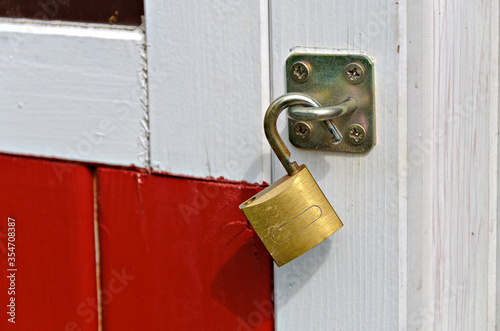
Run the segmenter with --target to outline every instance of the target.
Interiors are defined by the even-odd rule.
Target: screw
[[[312,130],[311,126],[307,123],[303,122],[298,122],[294,124],[293,129],[292,129],[295,135],[296,136],[302,141],[308,141],[310,138]]]
[[[349,63],[344,69],[344,76],[347,81],[351,84],[358,84],[363,80],[364,74],[364,69],[362,65],[358,63]]]
[[[347,137],[349,142],[354,145],[359,145],[365,141],[366,137],[366,132],[363,126],[362,126],[358,124],[353,124],[351,125],[350,125],[347,131]]]
[[[301,83],[305,82],[309,79],[311,72],[311,68],[309,63],[305,61],[299,61],[295,63],[294,63],[291,68],[291,72],[293,79],[297,82]]]

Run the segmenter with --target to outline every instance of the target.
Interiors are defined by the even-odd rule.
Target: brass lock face
[[[298,257],[323,241],[343,226],[337,215],[305,165],[301,165],[297,172],[292,175],[286,175],[239,206],[275,261],[277,265],[281,266]]]

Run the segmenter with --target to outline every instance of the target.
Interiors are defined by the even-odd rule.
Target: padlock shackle
[[[277,130],[277,121],[278,117],[283,110],[289,107],[296,106],[320,107],[321,105],[313,98],[307,95],[300,93],[289,93],[279,97],[270,104],[265,115],[264,122],[264,130],[269,143],[280,161],[290,176],[299,171],[298,163],[290,161],[290,152],[281,138]]]

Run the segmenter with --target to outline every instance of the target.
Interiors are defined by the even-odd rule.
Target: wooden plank
[[[409,329],[440,330],[495,330],[497,319],[497,233],[498,203],[497,186],[498,144],[498,46],[499,13],[497,1],[458,1],[446,4],[440,0],[408,4],[408,45],[409,63],[408,74],[409,154],[408,158],[410,179],[408,200],[414,207],[408,212],[409,235],[408,250],[410,280],[408,310],[412,314],[409,319]]]
[[[408,300],[407,304],[408,318],[408,330],[434,330],[434,297],[433,264],[430,259],[433,254],[433,200],[435,196],[433,191],[435,135],[434,128],[434,68],[433,64],[434,48],[433,1],[408,2],[407,11],[402,13],[402,18],[407,20],[407,31],[405,41],[401,40],[402,49],[406,49],[407,59],[407,69],[401,74],[405,76],[408,91],[407,106],[408,122],[404,126],[408,132],[408,168],[407,172],[408,192],[408,211],[407,215],[408,223],[407,249],[408,261]]]
[[[398,109],[400,93],[405,94],[405,90],[400,90],[398,72],[400,68],[398,3],[382,1],[295,1],[273,0],[271,4],[271,32],[272,75],[274,98],[285,92],[284,62],[291,52],[365,53],[374,60],[377,134],[377,144],[369,153],[360,155],[335,154],[323,152],[299,150],[290,146],[294,160],[306,164],[343,222],[345,226],[315,249],[289,264],[275,271],[277,330],[394,330],[406,323],[406,316],[400,305],[400,296],[404,298],[406,277],[405,261],[407,257],[399,255],[401,245],[400,228],[406,224],[404,210],[405,184],[398,181],[405,158],[400,165],[398,158],[401,151],[400,140],[404,143],[405,131],[399,129],[400,121],[405,115],[405,109]],[[274,162],[273,178],[278,178],[285,173],[278,162]],[[284,119],[280,123],[282,135],[287,136]]]
[[[1,330],[96,330],[98,322],[95,305],[97,295],[96,286],[95,251],[94,243],[93,182],[92,172],[83,166],[51,161],[44,161],[18,157],[0,156],[0,247],[1,257],[0,282],[0,301],[2,305],[2,316],[0,326]],[[15,255],[14,267],[17,271],[6,271],[12,268],[8,261],[8,232],[8,218],[15,220]],[[8,321],[7,308],[11,297],[15,297],[15,324]],[[15,273],[14,293],[9,294],[8,290],[12,285],[7,276]]]
[[[223,177],[234,180],[246,180],[250,182],[270,181],[270,149],[264,136],[262,126],[263,113],[269,104],[269,58],[267,0],[238,2],[223,0],[212,2],[201,2],[193,0],[178,2],[147,0],[145,4],[148,50],[148,73],[151,128],[151,157],[153,170],[200,177]]]
[[[261,189],[255,185],[237,184],[153,175],[132,171],[98,168],[99,218],[103,299],[103,326],[105,330],[157,330],[161,329],[188,330],[273,330],[272,279],[272,262],[265,248],[238,209],[238,205]]]
[[[43,24],[31,21],[12,21],[1,20],[0,25],[0,50],[2,78],[0,85],[3,94],[0,104],[2,111],[0,126],[0,151],[4,152],[128,166],[133,165],[144,167],[148,165],[147,117],[146,104],[142,101],[146,92],[143,75],[144,61],[144,40],[141,30],[110,29],[94,26],[57,23]]]
[[[493,8],[498,7],[495,1],[478,2],[459,1],[449,5],[435,2],[434,23],[434,66],[441,69],[434,74],[434,125],[435,137],[434,164],[433,247],[434,305],[434,327],[442,330],[473,329],[480,330],[488,327],[488,304],[496,305],[488,300],[488,273],[495,272],[496,266],[489,266],[488,257],[491,240],[496,240],[496,235],[490,235],[497,214],[490,214],[490,204],[496,204],[496,197],[490,197],[489,187],[492,179],[496,182],[496,177],[490,178],[490,157],[496,160],[496,145],[489,145],[498,135],[498,126],[491,126],[491,112],[498,112],[498,107],[491,107],[490,93],[497,93],[498,52],[492,54],[491,39],[498,45],[498,17],[491,16]],[[489,325],[490,330],[495,330],[495,323]]]

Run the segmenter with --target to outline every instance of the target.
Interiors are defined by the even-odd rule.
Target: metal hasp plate
[[[370,59],[362,55],[293,54],[286,61],[287,92],[301,92],[314,98],[323,106],[331,106],[339,104],[351,97],[356,99],[358,105],[356,110],[333,120],[343,137],[340,142],[336,142],[331,133],[326,130],[320,121],[308,122],[302,122],[289,118],[288,123],[290,142],[297,147],[304,148],[343,152],[362,153],[371,149],[376,144],[375,119],[373,65]]]

